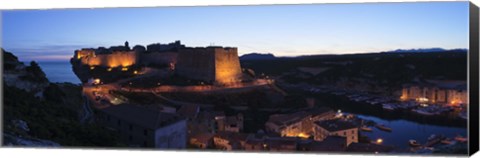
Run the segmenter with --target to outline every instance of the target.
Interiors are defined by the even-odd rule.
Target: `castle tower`
[[[242,73],[238,56],[237,48],[219,47],[207,47],[205,48],[189,48],[181,49],[178,55],[178,60],[175,69],[177,74],[188,78],[197,80],[201,80],[212,83],[225,84],[234,83],[239,81],[241,77]]]
[[[129,51],[130,49],[128,41],[125,41],[125,42],[124,46],[125,44],[125,49],[126,47]]]

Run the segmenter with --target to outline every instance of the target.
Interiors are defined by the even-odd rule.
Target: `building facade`
[[[347,146],[351,144],[352,143],[358,143],[358,127],[349,122],[337,119],[335,120],[328,120],[315,122],[314,139],[314,140],[318,141],[322,141],[328,137],[331,136],[336,136],[345,137],[346,139],[346,144]]]
[[[459,105],[464,104],[468,105],[468,92],[466,89],[466,84],[463,82],[444,82],[434,84],[410,85],[405,85],[402,90],[402,93],[399,100],[414,100],[421,103],[446,104],[444,105]]]
[[[98,122],[120,134],[120,139],[131,147],[145,147],[167,149],[182,149],[186,148],[187,140],[187,130],[186,119],[174,114],[162,112],[134,105],[126,104],[119,104],[121,105],[110,106],[103,109],[98,109],[96,116]]]

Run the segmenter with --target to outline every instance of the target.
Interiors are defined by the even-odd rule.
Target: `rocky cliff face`
[[[3,57],[3,63],[5,70],[3,73],[3,103],[2,128],[2,134],[3,140],[2,145],[7,146],[50,147],[67,146],[108,146],[112,147],[121,145],[116,134],[94,123],[81,123],[80,120],[83,115],[83,108],[82,87],[69,83],[50,83],[45,74],[35,62],[31,62],[29,66],[24,65],[11,53],[7,52],[2,49]]]
[[[43,98],[43,92],[45,88],[49,86],[49,82],[45,74],[41,69],[36,62],[32,61],[28,66],[18,60],[18,58],[11,53],[1,49],[4,57],[3,61],[5,69],[2,78],[3,76],[4,83],[8,86],[15,87],[24,90],[28,92],[32,92],[38,97]]]

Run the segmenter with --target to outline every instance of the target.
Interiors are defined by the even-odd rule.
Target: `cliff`
[[[47,147],[70,146],[119,146],[116,134],[95,124],[83,124],[79,121],[81,117],[83,104],[82,91],[80,86],[67,83],[58,84],[49,82],[41,68],[34,62],[27,66],[20,62],[16,56],[3,50],[5,70],[3,74],[4,81],[3,94],[3,128],[2,134],[3,140],[2,145],[13,146]]]
[[[49,82],[45,74],[41,69],[37,63],[33,61],[28,66],[18,60],[18,58],[11,53],[1,49],[4,57],[3,62],[5,67],[3,76],[4,84],[8,86],[12,86],[35,94],[35,96],[42,98],[43,96],[43,92],[45,88],[49,86]]]
[[[135,73],[129,71],[133,69],[141,71],[145,67],[157,69],[166,69],[173,70],[174,74],[186,79],[200,81],[209,84],[215,83],[222,84],[227,84],[241,81],[243,76],[239,60],[237,48],[221,47],[186,47],[178,41],[174,43],[166,44],[161,44],[157,43],[148,45],[146,49],[140,45],[136,45],[133,50],[121,51],[117,51],[100,47],[96,49],[88,48],[84,48],[76,51],[70,61],[74,72],[83,83],[87,83],[91,79],[97,78],[102,80],[103,83],[108,83],[135,76]],[[123,48],[127,49],[127,44]]]

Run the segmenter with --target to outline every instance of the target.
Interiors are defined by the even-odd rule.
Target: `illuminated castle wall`
[[[194,48],[190,47],[186,47],[179,42],[181,41],[175,41],[177,42],[164,45],[160,44],[150,44],[147,51],[143,46],[135,46],[133,50],[130,49],[127,41],[125,46],[117,46],[108,48],[86,49],[76,50],[72,60],[84,65],[93,66],[112,67],[126,67],[134,65],[148,66],[157,65],[173,65],[176,75],[196,80],[202,80],[207,82],[225,84],[231,83],[239,81],[242,75],[237,49],[238,48],[222,47],[198,47]]]
[[[239,60],[238,55],[237,48],[208,47],[204,48],[186,48],[179,51],[176,67],[176,72],[178,75],[188,77],[193,79],[202,80],[210,82],[215,82],[224,84],[238,81],[241,76],[241,69]]]
[[[116,51],[111,53],[105,54],[95,54],[95,50],[89,49],[84,49],[76,51],[76,53],[75,58],[80,60],[82,64],[92,66],[116,67],[125,67],[130,66],[136,64],[138,60],[138,56],[136,52],[132,51]]]
[[[402,100],[415,100],[419,102],[432,103],[436,103],[452,105],[468,104],[468,93],[465,87],[445,87],[432,85],[426,86],[412,85],[410,86],[405,86],[402,90],[402,96],[399,98]]]

